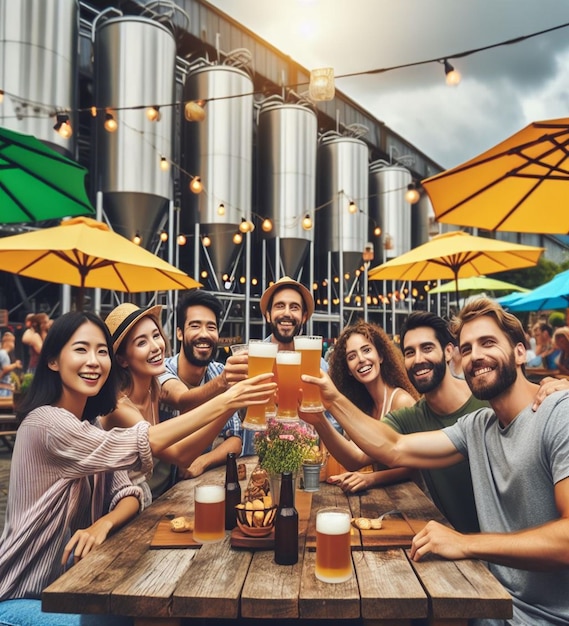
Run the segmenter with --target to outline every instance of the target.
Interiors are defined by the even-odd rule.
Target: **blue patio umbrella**
[[[504,296],[496,298],[496,301],[504,308],[509,309],[510,305],[512,305],[524,295],[524,293],[515,292]],[[528,294],[529,292],[531,290],[528,290]]]
[[[527,293],[519,295],[517,299],[507,305],[508,311],[533,311],[569,308],[569,269],[557,275],[548,282]],[[504,307],[503,299],[498,300]]]

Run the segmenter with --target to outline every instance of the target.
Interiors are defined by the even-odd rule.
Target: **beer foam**
[[[350,531],[351,520],[349,514],[337,511],[326,511],[328,512],[318,513],[316,520],[316,532],[329,535],[338,535],[351,532]]]
[[[202,485],[200,486],[196,486],[195,491],[195,501],[202,503],[215,503],[220,502],[225,500],[225,491],[223,486],[213,485]]]
[[[322,337],[296,336],[294,339],[294,345],[296,350],[315,350],[322,351]]]
[[[274,343],[270,342],[258,341],[253,341],[248,344],[248,352],[249,356],[270,358],[275,357],[278,351],[278,345]]]
[[[276,360],[277,364],[296,365],[300,364],[302,356],[300,352],[288,351],[279,351],[276,356]]]

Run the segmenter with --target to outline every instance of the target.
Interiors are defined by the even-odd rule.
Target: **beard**
[[[472,373],[473,365],[465,372],[465,379],[474,396],[481,400],[492,400],[504,392],[516,381],[517,375],[517,369],[513,352],[506,363],[498,363],[496,368],[491,372],[480,377],[474,377]],[[492,380],[487,379],[492,376]],[[486,379],[485,381],[480,379]]]
[[[439,360],[441,361],[430,362],[416,365],[406,371],[411,382],[416,389],[418,393],[423,394],[431,392],[439,386],[444,378],[446,371],[447,365],[444,359]],[[424,367],[430,367],[432,372],[431,376],[427,378],[421,378],[419,379],[415,376],[415,372],[426,368]]]
[[[194,342],[190,343],[183,342],[182,349],[185,357],[188,362],[192,365],[199,367],[204,367],[208,365],[213,359],[217,345],[213,343],[209,342],[200,341],[201,344],[208,343],[211,347],[211,352],[209,358],[201,358],[195,355],[193,351]]]
[[[301,329],[301,325],[293,318],[284,317],[282,318],[276,319],[274,324],[272,320],[268,323],[269,328],[272,334],[279,343],[285,344],[292,343],[295,336],[299,335]],[[292,325],[289,327],[289,331],[286,335],[278,331],[278,323],[284,321],[288,322]]]

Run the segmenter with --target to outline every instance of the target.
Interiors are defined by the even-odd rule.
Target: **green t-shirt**
[[[456,530],[460,532],[479,532],[479,528],[473,492],[469,465],[466,460],[458,464],[445,468],[426,470],[421,472],[434,503]],[[407,407],[391,412],[384,417],[383,421],[401,434],[438,430],[454,424],[457,419],[482,407],[487,407],[488,403],[472,397],[457,411],[449,415],[441,416],[432,411],[423,397],[413,407]]]

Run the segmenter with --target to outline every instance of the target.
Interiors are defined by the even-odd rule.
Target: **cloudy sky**
[[[452,59],[453,55],[531,34],[569,22],[569,2],[565,0],[208,0],[214,5],[307,68],[334,67],[335,76],[447,57],[463,77],[459,87],[445,86],[443,66],[436,62],[379,74],[337,79],[335,86],[445,168],[453,167],[487,149],[534,120],[569,117],[569,26],[514,44],[476,53],[463,58]]]

